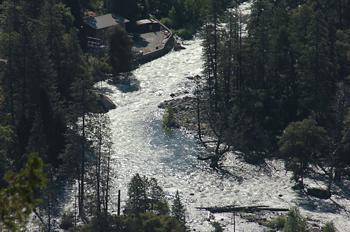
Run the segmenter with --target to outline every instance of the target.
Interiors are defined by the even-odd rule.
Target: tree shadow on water
[[[210,169],[200,161],[197,159],[197,155],[206,151],[193,140],[185,136],[183,132],[178,130],[165,131],[160,120],[152,120],[150,124],[151,130],[151,139],[150,143],[157,151],[160,147],[168,152],[160,157],[161,161],[162,162],[175,171],[189,172],[195,171],[198,169],[209,171]]]
[[[162,126],[162,122],[159,120],[153,120],[151,123],[152,138],[150,144],[154,147],[158,149],[161,147],[168,151],[166,154],[160,157],[162,163],[166,164],[169,167],[175,172],[182,172],[189,173],[198,171],[202,171],[208,174],[216,175],[222,180],[231,178],[235,181],[242,182],[243,178],[232,172],[224,167],[216,170],[210,168],[208,161],[202,161],[198,159],[198,156],[204,156],[208,155],[208,151],[198,142],[194,138],[190,138],[186,136],[185,132],[177,129],[176,130],[166,131]]]

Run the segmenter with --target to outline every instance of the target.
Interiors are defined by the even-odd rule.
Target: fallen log
[[[263,205],[259,205],[261,206],[233,206],[213,207],[197,207],[197,209],[201,210],[205,210],[210,212],[213,213],[222,213],[239,212],[243,212],[248,213],[264,211],[279,212],[286,212],[290,210],[286,208],[281,208],[271,207]]]

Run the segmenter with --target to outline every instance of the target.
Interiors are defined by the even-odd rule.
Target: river
[[[208,221],[208,212],[200,211],[196,207],[211,206],[218,206],[230,204],[245,205],[265,205],[277,207],[289,207],[293,205],[300,205],[303,213],[324,222],[334,220],[339,230],[350,226],[346,215],[335,208],[329,200],[305,199],[292,190],[291,174],[286,172],[282,161],[275,160],[267,161],[269,168],[264,169],[244,163],[234,155],[230,155],[225,164],[232,173],[240,179],[222,175],[211,170],[206,162],[197,160],[197,154],[205,151],[197,142],[193,135],[183,130],[176,130],[170,135],[164,132],[162,125],[162,117],[163,111],[157,107],[163,100],[171,99],[170,94],[175,92],[192,91],[195,83],[185,77],[189,76],[200,75],[203,66],[201,40],[197,39],[187,42],[186,49],[178,52],[173,51],[163,57],[141,66],[132,73],[140,82],[141,87],[139,91],[124,93],[114,86],[102,83],[106,93],[118,107],[108,113],[111,119],[114,145],[113,153],[112,204],[112,210],[116,211],[117,195],[117,189],[122,191],[122,206],[127,198],[127,185],[134,174],[138,173],[142,175],[156,178],[166,193],[170,202],[176,191],[180,192],[183,202],[186,206],[188,224],[191,228],[202,232],[211,231],[212,227]],[[254,223],[250,223],[238,217],[236,221],[236,231],[263,231],[263,228]],[[216,214],[215,219],[224,225],[227,231],[233,231],[232,215],[226,214]],[[340,197],[337,202],[349,209],[350,201]]]
[[[236,156],[231,154],[224,163],[233,176],[224,176],[210,169],[205,161],[198,161],[197,155],[205,151],[196,140],[192,134],[183,130],[176,130],[170,135],[164,132],[162,125],[162,117],[163,111],[157,107],[162,101],[171,99],[170,94],[187,90],[191,93],[194,88],[194,83],[185,77],[190,76],[201,75],[203,65],[201,39],[186,42],[186,49],[178,52],[174,51],[158,59],[141,66],[133,72],[141,87],[139,91],[124,93],[115,86],[103,83],[106,95],[118,106],[108,113],[111,120],[114,146],[112,160],[113,165],[112,190],[112,210],[116,211],[117,195],[119,189],[122,193],[122,206],[127,198],[127,186],[133,175],[138,174],[156,178],[165,191],[167,198],[171,201],[176,191],[178,190],[186,207],[188,226],[197,231],[205,232],[213,229],[208,221],[208,212],[200,211],[196,207],[211,206],[219,206],[231,204],[244,205],[266,205],[276,207],[289,207],[293,205],[298,205],[304,215],[323,222],[333,220],[339,231],[346,231],[350,227],[349,218],[346,212],[337,208],[330,200],[308,199],[300,195],[291,188],[294,184],[290,179],[292,173],[286,172],[282,161],[276,160],[267,161],[268,166],[264,169],[243,162]],[[262,231],[265,229],[254,223],[250,223],[239,217],[236,220],[236,231]],[[225,231],[233,231],[232,214],[215,214],[215,220],[220,222],[225,227]],[[336,196],[331,200],[336,200],[337,204],[350,210],[350,201],[342,196]],[[241,5],[245,14],[249,13],[249,3]],[[305,180],[311,184],[315,182],[312,180]]]
[[[188,224],[198,231],[211,231],[212,227],[207,221],[208,213],[199,211],[195,207],[220,205],[225,204],[242,203],[237,197],[244,195],[246,191],[241,192],[237,187],[240,183],[230,178],[225,178],[208,168],[208,164],[197,159],[198,152],[204,152],[202,147],[197,142],[192,135],[183,130],[174,131],[171,135],[164,132],[162,125],[162,110],[158,109],[159,103],[171,98],[169,94],[193,89],[194,83],[185,77],[201,74],[203,63],[201,41],[198,39],[187,42],[186,49],[178,52],[172,52],[161,58],[140,67],[133,73],[140,82],[141,90],[133,92],[125,93],[119,90],[115,86],[104,84],[109,96],[118,107],[108,113],[112,122],[113,140],[114,144],[113,163],[114,176],[113,181],[113,210],[116,206],[117,190],[121,190],[123,203],[125,203],[127,191],[127,185],[133,175],[137,173],[150,177],[155,177],[163,188],[170,201],[178,189],[187,208]],[[237,221],[237,232],[241,226],[247,231],[257,231],[261,230],[256,224],[242,224]],[[226,216],[219,217],[228,229],[232,221]],[[248,202],[251,197],[247,196]]]

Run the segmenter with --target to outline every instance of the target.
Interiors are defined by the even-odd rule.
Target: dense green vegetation
[[[5,0],[1,2],[0,41],[0,53],[2,58],[0,80],[0,176],[1,174],[0,191],[8,197],[24,197],[17,201],[25,210],[17,214],[6,215],[7,210],[16,212],[21,209],[9,201],[9,205],[3,205],[0,223],[9,226],[8,221],[21,223],[35,211],[40,220],[42,228],[48,231],[52,230],[52,221],[57,212],[60,201],[59,197],[65,186],[77,181],[79,215],[83,221],[91,214],[97,214],[108,210],[111,142],[108,116],[95,112],[100,112],[97,102],[98,98],[97,89],[93,86],[112,66],[118,73],[122,64],[124,69],[130,66],[131,59],[127,59],[122,63],[114,61],[130,54],[130,46],[123,45],[124,54],[116,46],[112,46],[113,63],[103,57],[100,59],[84,52],[81,47],[79,26],[80,14],[89,5],[72,5],[71,1],[66,5],[61,1],[9,1]],[[30,153],[36,153],[44,163],[43,168],[47,178],[47,183],[44,189],[39,179],[34,176],[28,177],[28,185],[17,179],[14,174],[9,174],[3,179],[4,174],[10,170],[23,175],[19,171],[31,162]],[[113,41],[125,41],[125,31],[113,36]],[[27,191],[28,196],[17,195],[17,191]]]
[[[292,208],[289,212],[284,225],[283,230],[285,232],[296,232],[294,231],[306,232],[307,230],[307,228],[306,219],[301,216],[299,210],[296,208]]]
[[[128,199],[122,216],[110,215],[112,135],[108,116],[100,112],[98,105],[98,89],[94,84],[109,75],[129,71],[132,67],[131,42],[125,31],[118,28],[112,32],[108,41],[108,51],[101,55],[86,52],[86,36],[84,32],[84,12],[91,10],[99,14],[109,12],[119,14],[134,22],[151,14],[173,29],[182,37],[189,38],[200,29],[203,35],[205,88],[198,92],[198,107],[202,104],[208,107],[209,127],[217,138],[214,154],[209,157],[212,168],[219,169],[219,162],[232,147],[243,152],[246,161],[258,163],[267,157],[276,156],[286,159],[286,168],[294,172],[293,179],[303,187],[304,178],[317,167],[327,177],[329,194],[333,185],[346,177],[350,164],[350,104],[348,95],[350,76],[350,0],[320,0],[257,0],[253,3],[251,16],[245,21],[238,9],[240,1],[216,0],[99,0],[79,1],[57,0],[1,0],[0,13],[0,230],[17,231],[22,228],[33,213],[39,218],[41,229],[52,232],[54,219],[58,214],[63,189],[68,185],[76,188],[76,216],[68,211],[61,225],[74,231],[186,231],[185,208],[177,191],[170,208],[164,192],[155,179],[135,175],[129,184]],[[297,210],[293,208],[287,217],[276,221],[275,226],[286,231],[306,231],[306,223]],[[163,119],[165,129],[176,125],[174,111],[168,108]],[[334,231],[334,225],[330,223],[324,226],[324,231]],[[83,225],[74,227],[73,218]],[[221,230],[219,224],[214,224],[217,231]]]
[[[40,201],[39,195],[36,193],[40,190],[44,189],[46,182],[46,178],[43,172],[43,163],[37,154],[31,154],[29,157],[25,167],[20,170],[19,173],[9,172],[5,175],[5,179],[7,182],[8,186],[0,189],[0,231],[15,231],[23,229],[33,209]]]
[[[89,232],[100,231],[109,232],[109,231],[132,232],[156,231],[163,232],[182,232],[186,231],[186,219],[184,206],[183,206],[178,192],[176,193],[172,207],[170,212],[167,200],[162,189],[158,184],[156,179],[143,176],[137,174],[130,180],[128,191],[128,199],[124,211],[124,215],[120,216],[113,216],[106,213],[103,217],[96,217],[86,226],[76,228],[76,231],[85,231]]]
[[[326,149],[327,137],[326,131],[321,127],[317,126],[315,121],[310,119],[305,119],[300,122],[293,122],[288,125],[279,141],[280,151],[290,158],[287,161],[287,165],[289,169],[293,170],[294,176],[294,180],[297,182],[300,178],[303,186],[304,172],[308,170],[309,165],[322,154],[322,151]]]
[[[171,107],[167,107],[163,115],[163,129],[164,127],[165,131],[170,132],[171,128],[177,127],[178,126],[176,122],[175,112],[173,108]]]
[[[314,0],[292,1],[285,0],[279,1],[259,0],[253,2],[251,15],[248,20],[247,28],[241,27],[244,20],[237,6],[223,17],[214,17],[218,13],[212,8],[210,22],[204,28],[204,47],[206,90],[198,94],[201,104],[208,105],[210,116],[209,120],[218,144],[227,144],[219,147],[211,157],[212,167],[218,167],[218,163],[230,146],[243,152],[247,161],[257,163],[272,155],[279,155],[279,150],[287,160],[287,167],[294,171],[296,181],[300,181],[311,165],[322,169],[329,180],[329,188],[335,179],[339,180],[349,165],[349,107],[347,92],[349,88],[350,60],[350,43],[348,39],[350,34],[350,20],[348,12],[350,8],[350,1],[330,1]]]
[[[303,217],[300,213],[299,209],[295,207],[292,207],[289,211],[287,215],[280,215],[272,218],[266,222],[264,222],[265,225],[275,231],[292,232],[306,232],[313,231],[313,230],[307,222],[307,219]],[[322,232],[336,232],[335,226],[334,226],[333,222],[328,222],[321,228],[320,228]]]
[[[145,17],[150,13],[160,16],[167,16],[172,6],[170,2],[151,2],[152,9],[135,1],[59,1],[52,0],[46,1],[2,0],[1,4],[0,39],[1,68],[0,83],[0,159],[0,189],[5,198],[17,193],[17,184],[8,177],[15,174],[7,174],[5,179],[1,179],[10,170],[18,172],[31,160],[29,154],[35,152],[44,163],[43,169],[47,177],[45,190],[39,181],[31,186],[27,186],[20,182],[20,188],[33,188],[36,192],[34,198],[27,198],[28,202],[17,200],[24,207],[29,206],[20,214],[7,215],[7,210],[16,212],[21,209],[14,205],[2,205],[1,225],[12,226],[14,222],[22,223],[34,210],[40,219],[41,227],[48,231],[52,229],[53,218],[58,215],[59,197],[64,187],[77,181],[77,209],[80,220],[84,222],[93,215],[99,215],[108,211],[110,190],[109,182],[110,172],[111,137],[108,116],[95,112],[100,112],[98,90],[94,85],[98,81],[105,78],[110,73],[116,74],[130,70],[132,61],[130,40],[125,31],[118,28],[110,33],[109,51],[102,54],[90,54],[85,52],[86,44],[84,25],[84,12],[91,10],[99,14],[107,12],[118,13],[129,18],[133,21]],[[154,220],[164,220],[171,224],[174,219],[166,215],[169,210],[166,201],[159,209],[165,217]],[[150,182],[153,191],[156,183],[153,178]],[[177,203],[177,210],[181,213],[181,204]],[[184,222],[183,218],[178,218],[181,226]],[[151,222],[153,216],[145,215]],[[32,190],[26,189],[30,195]]]

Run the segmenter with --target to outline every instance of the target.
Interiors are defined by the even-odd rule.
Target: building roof
[[[129,22],[130,21],[120,16],[116,16],[111,14],[106,14],[104,15],[93,17],[89,17],[85,20],[86,24],[95,29],[100,29],[107,28],[112,26],[121,25]]]
[[[143,20],[139,20],[135,23],[138,25],[142,25],[151,24],[160,23],[156,20],[152,19],[141,19]]]

